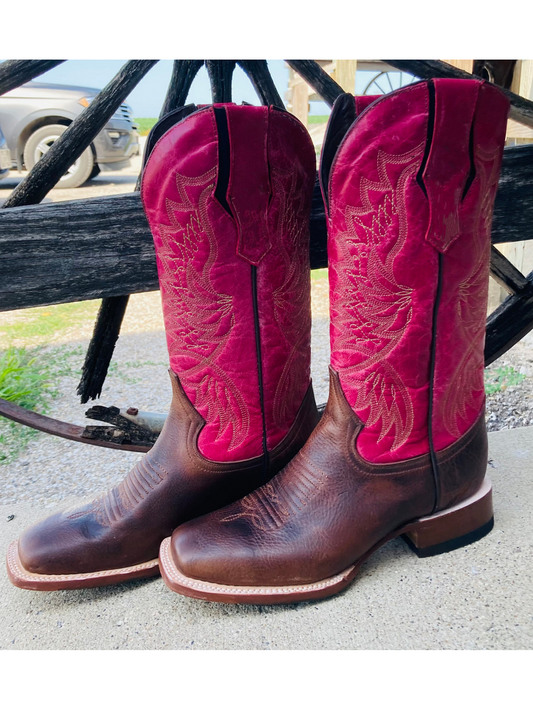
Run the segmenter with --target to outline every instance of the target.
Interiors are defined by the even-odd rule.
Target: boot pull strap
[[[230,172],[227,196],[236,224],[238,233],[237,254],[256,267],[271,247],[268,225],[268,210],[271,194],[267,146],[269,115],[269,107],[242,107],[230,105],[226,107],[230,146]]]
[[[460,221],[460,208],[473,166],[470,151],[472,125],[481,81],[445,79],[434,81],[434,108],[432,112],[430,100],[428,140],[432,142],[422,178],[429,203],[430,216],[426,240],[440,252],[444,253],[461,232]]]

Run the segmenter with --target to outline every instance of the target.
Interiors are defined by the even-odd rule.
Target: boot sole
[[[17,541],[13,541],[9,546],[6,559],[8,578],[14,586],[24,589],[40,591],[53,591],[67,589],[80,589],[115,584],[131,580],[152,577],[159,575],[159,561],[156,559],[140,564],[123,568],[95,572],[57,575],[47,575],[32,573],[24,568],[19,558]]]
[[[346,588],[356,576],[362,564],[378,549],[392,539],[401,536],[407,541],[410,548],[421,558],[453,550],[477,541],[489,533],[493,526],[492,487],[490,479],[486,477],[476,494],[457,505],[433,515],[417,519],[395,530],[380,541],[352,565],[336,575],[313,583],[272,586],[244,586],[219,584],[187,577],[178,569],[170,553],[171,538],[166,538],[161,545],[159,558],[161,574],[166,584],[171,590],[186,596],[209,601],[232,603],[265,604],[278,604],[327,598]]]

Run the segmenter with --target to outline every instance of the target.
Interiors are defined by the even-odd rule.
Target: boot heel
[[[492,486],[489,478],[486,476],[478,492],[464,501],[448,509],[420,519],[409,528],[402,536],[412,550],[420,557],[427,557],[450,551],[472,543],[480,539],[492,530],[494,523],[492,501]]]

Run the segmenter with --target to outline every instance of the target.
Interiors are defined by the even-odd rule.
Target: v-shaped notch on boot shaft
[[[417,83],[382,96],[353,97],[349,94],[341,95],[335,102],[329,121],[321,156],[320,179],[324,202],[328,210],[330,199],[330,176],[333,165],[342,151],[342,145],[348,136],[358,132],[358,122],[370,121],[380,130],[387,126],[376,126],[376,117],[367,114],[376,111],[383,102],[389,103],[396,95],[419,95],[415,100],[415,109],[424,110],[427,118],[424,155],[417,176],[417,181],[430,205],[430,218],[425,238],[443,253],[461,232],[460,221],[467,219],[472,210],[466,199],[476,174],[474,148],[493,138],[489,150],[502,151],[501,128],[508,115],[509,101],[498,88],[482,80],[435,79]],[[411,105],[403,118],[407,121],[412,118]],[[401,132],[402,116],[393,118]],[[425,88],[425,96],[420,97],[420,86]]]
[[[159,137],[145,165],[140,196],[154,237],[171,365],[207,424],[200,436],[200,449],[207,456],[229,460],[268,451],[284,436],[310,382],[310,318],[309,219],[315,171],[315,155],[309,135],[296,118],[276,108],[217,104],[193,111]]]

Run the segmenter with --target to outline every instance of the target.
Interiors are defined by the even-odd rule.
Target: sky
[[[117,60],[70,60],[35,79],[36,80],[78,85],[101,89],[113,78],[125,61]],[[131,104],[135,118],[158,117],[170,81],[173,60],[160,60],[147,74],[128,97],[127,103]],[[236,104],[244,101],[254,104],[258,104],[258,98],[249,80],[241,68],[236,66],[233,77],[233,100]],[[205,67],[203,65],[194,81],[187,100],[188,103],[211,103],[210,83]],[[282,59],[268,62],[271,74],[282,99],[288,86],[288,69]],[[325,107],[320,113],[326,113]]]
[[[67,61],[37,78],[36,81],[66,84],[102,89],[113,77],[126,60],[73,60]],[[153,118],[158,116],[167,90],[172,70],[172,60],[160,60],[148,73],[128,97],[127,101],[132,107],[135,118]],[[238,65],[233,74],[233,100],[236,104],[245,101],[252,104],[259,104],[257,96],[248,78]],[[200,70],[191,87],[187,103],[211,103],[211,95],[208,75],[204,65]],[[289,71],[283,60],[268,60],[268,66],[279,93],[284,100],[288,85]],[[310,115],[323,115],[329,113],[329,109],[324,102],[311,102]],[[360,94],[374,73],[360,72],[357,76],[356,88]]]

